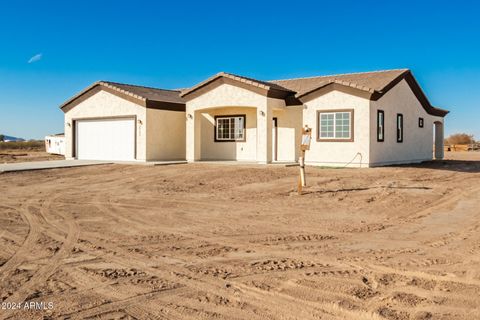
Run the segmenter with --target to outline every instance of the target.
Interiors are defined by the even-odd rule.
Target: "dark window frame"
[[[214,142],[246,142],[246,134],[247,136],[246,127],[246,114],[234,114],[230,115],[228,114],[226,115],[218,115],[214,116]],[[243,131],[244,129],[243,135],[243,139],[217,139],[217,119],[220,118],[234,118],[237,117],[242,117],[243,119]]]
[[[377,142],[384,142],[385,138],[385,114],[384,110],[377,110]],[[380,113],[382,116],[382,122],[381,126],[380,125]],[[382,128],[381,129],[382,137],[380,137],[380,127]]]
[[[403,142],[404,130],[404,121],[403,114],[399,113],[398,113],[396,118],[397,136],[397,143],[401,143]]]

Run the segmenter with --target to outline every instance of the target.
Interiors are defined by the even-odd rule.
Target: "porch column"
[[[201,156],[201,126],[200,128],[201,113],[193,111],[188,112],[187,110],[186,115],[186,159],[188,162],[192,162],[200,160]]]
[[[444,158],[444,136],[443,123],[438,121],[434,123],[435,129],[435,159],[440,160]]]
[[[272,108],[266,104],[263,106],[257,108],[257,143],[256,154],[257,162],[265,164],[272,162],[272,121],[273,113]]]

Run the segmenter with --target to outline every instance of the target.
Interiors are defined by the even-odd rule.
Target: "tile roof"
[[[289,89],[277,84],[272,82],[268,82],[247,77],[241,76],[235,74],[223,72],[219,72],[213,76],[203,81],[192,87],[182,91],[181,96],[184,96],[214,81],[219,78],[224,77],[250,85],[264,89],[269,90],[276,90],[294,93],[293,91]]]
[[[448,111],[433,107],[428,101],[425,95],[414,79],[409,69],[396,69],[390,70],[332,75],[290,79],[264,81],[237,75],[231,73],[221,72],[190,88],[174,90],[169,90],[105,81],[100,81],[95,83],[63,104],[62,109],[88,91],[97,86],[104,86],[123,94],[129,95],[146,103],[164,103],[176,105],[185,105],[186,101],[183,97],[205,86],[218,79],[223,77],[272,92],[280,92],[284,96],[286,100],[293,99],[293,104],[301,103],[296,100],[329,84],[334,83],[358,89],[367,92],[375,100],[383,95],[402,79],[406,79],[411,86],[413,91],[428,113],[442,116],[447,115]]]
[[[291,79],[281,80],[272,80],[268,83],[273,83],[296,92],[296,96],[298,97],[331,83],[337,83],[370,92],[370,93],[381,92],[385,88],[393,81],[405,73],[410,71],[407,69],[399,69],[395,70],[391,70],[368,72],[343,74]]]
[[[131,93],[140,97],[147,100],[184,104],[185,102],[179,95],[181,91],[177,90],[173,90],[161,89],[149,87],[133,85],[113,82],[107,81],[100,81],[99,84],[113,87]]]

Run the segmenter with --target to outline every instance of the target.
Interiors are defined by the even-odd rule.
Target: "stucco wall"
[[[201,117],[201,160],[229,160],[252,161],[256,161],[256,145],[257,139],[256,108],[236,107],[229,107],[225,108],[220,108],[210,109],[202,111],[198,111],[197,117]],[[246,142],[216,142],[214,138],[215,116],[221,116],[223,115],[245,115],[246,137]]]
[[[304,125],[308,125],[312,130],[312,140],[310,150],[306,152],[305,163],[313,165],[342,166],[367,167],[369,162],[370,124],[369,119],[370,115],[370,102],[369,100],[338,91],[332,91],[321,96],[306,103],[303,112],[303,119]],[[318,134],[317,121],[317,111],[321,110],[326,111],[336,109],[354,109],[354,142],[333,142],[317,141]]]
[[[146,127],[146,160],[185,160],[185,143],[186,119],[185,112],[172,111],[152,109],[146,109],[147,114]]]
[[[146,108],[116,96],[104,91],[100,91],[79,104],[67,112],[65,114],[65,132],[66,154],[66,158],[72,158],[73,154],[72,145],[72,139],[74,127],[71,119],[80,118],[107,117],[130,116],[136,116],[144,125],[137,125],[136,140],[136,156],[137,160],[146,160],[146,136],[145,132],[146,114]]]
[[[271,123],[272,111],[268,106],[267,98],[260,94],[228,84],[223,84],[187,102],[186,107],[187,118],[186,131],[186,157],[188,161],[192,161],[204,159],[231,159],[234,152],[237,160],[255,160],[259,162],[267,162],[271,160],[271,138],[269,143],[268,135],[259,133],[271,129]],[[223,142],[212,145],[213,137],[213,131],[210,120],[201,113],[209,113],[216,108],[226,108],[221,112],[225,113],[226,109],[230,109],[232,114],[242,114],[247,113],[239,109],[247,110],[249,115],[246,120],[246,124],[251,130],[247,130],[247,143],[243,144],[236,142],[231,143]],[[256,125],[257,129],[255,135],[250,125]],[[239,107],[248,107],[249,109],[241,108]],[[205,153],[209,151],[212,155]]]
[[[277,117],[277,161],[297,161],[299,156],[299,148],[301,141],[301,136],[303,111],[303,107],[299,106],[289,106],[289,107],[273,110],[273,117]],[[272,150],[274,150],[273,146],[274,142],[272,140]]]
[[[405,80],[403,80],[389,91],[381,98],[377,101],[371,101],[370,124],[371,122],[370,133],[371,137],[370,144],[370,157],[371,165],[382,165],[389,164],[418,162],[432,159],[433,149],[433,127],[435,121],[443,121],[443,118],[429,115],[424,109],[411,90]],[[384,110],[385,116],[385,136],[383,142],[377,142],[377,110]],[[403,114],[403,142],[397,142],[397,127],[396,122],[398,113]],[[424,118],[424,128],[419,128],[418,122],[420,117]]]

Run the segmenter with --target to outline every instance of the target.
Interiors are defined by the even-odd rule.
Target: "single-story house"
[[[304,162],[313,165],[346,166],[364,167],[419,162],[432,159],[435,144],[435,158],[443,158],[443,134],[444,118],[449,111],[433,107],[408,69],[393,70],[280,80],[263,81],[222,72],[190,88],[176,91],[150,88],[107,82],[97,82],[61,106],[65,114],[67,158],[130,160],[134,159],[146,161],[153,160],[185,159],[190,162],[206,160],[246,161],[261,163],[298,161],[303,126],[311,127],[312,141]]]
[[[59,133],[61,134],[55,134],[49,135],[45,137],[45,144],[46,152],[48,153],[61,155],[65,155],[65,137],[63,133]]]

